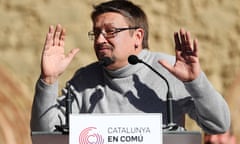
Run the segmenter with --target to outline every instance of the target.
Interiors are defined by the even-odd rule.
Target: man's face
[[[233,136],[231,136],[229,132],[227,132],[223,134],[209,135],[205,135],[204,138],[204,144],[236,144],[235,140]]]
[[[141,48],[141,33],[137,32],[142,30],[135,29],[131,30],[125,30],[112,34],[115,36],[110,37],[106,37],[106,34],[104,37],[104,34],[108,33],[110,30],[110,32],[117,28],[128,28],[129,24],[127,23],[125,18],[121,15],[117,13],[111,12],[107,12],[97,16],[94,22],[93,31],[96,33],[100,33],[94,37],[94,48],[97,58],[100,59],[104,57],[109,57],[114,60],[114,63],[108,66],[107,68],[111,70],[115,70],[125,66],[129,63],[128,62],[127,60],[129,55],[134,54],[136,54],[135,55],[139,53]],[[134,47],[138,44],[138,48]],[[132,33],[129,32],[131,31]]]

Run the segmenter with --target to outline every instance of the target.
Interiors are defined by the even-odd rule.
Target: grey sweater
[[[72,97],[72,109],[73,113],[163,113],[163,125],[167,124],[166,96],[168,89],[165,81],[147,67],[142,64],[132,65],[128,65],[116,71],[107,71],[103,66],[96,62],[85,67],[79,69],[68,83],[70,84]],[[185,114],[187,114],[196,121],[199,126],[207,133],[219,133],[227,130],[230,125],[230,114],[228,106],[224,99],[213,87],[209,82],[203,72],[201,74],[198,78],[193,81],[184,83],[179,80],[162,67],[157,61],[161,59],[167,60],[174,65],[175,57],[160,53],[151,52],[147,50],[143,50],[138,56],[142,60],[151,65],[168,80],[173,97],[173,117],[174,123],[184,127],[185,118]],[[64,88],[60,97],[58,97],[58,82],[51,85],[46,85],[40,78],[36,84],[36,88],[34,100],[32,107],[31,130],[34,131],[53,131],[55,125],[61,125],[65,123],[65,102],[64,102],[68,89]]]

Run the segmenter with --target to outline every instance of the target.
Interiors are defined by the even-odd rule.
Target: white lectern
[[[80,114],[71,114],[70,116],[69,135],[62,132],[38,132],[36,131],[31,133],[32,139],[33,144],[86,144],[90,143],[107,144],[124,144],[128,144],[132,143],[137,144],[147,144],[151,143],[158,144],[201,144],[201,132],[184,131],[176,130],[175,131],[171,130],[163,131],[162,128],[162,114],[106,114],[105,115],[99,114]],[[128,140],[128,138],[132,138]]]

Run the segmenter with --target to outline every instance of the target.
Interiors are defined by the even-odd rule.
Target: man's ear
[[[142,46],[142,43],[144,35],[144,30],[142,28],[138,28],[138,30],[137,28],[134,34],[135,38],[135,48],[138,47]]]

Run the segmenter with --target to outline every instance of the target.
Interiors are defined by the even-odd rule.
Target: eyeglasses
[[[132,30],[135,29],[133,30],[140,28],[138,27],[128,27],[126,28],[112,28],[103,30],[99,29],[96,29],[92,31],[88,32],[88,36],[90,40],[94,40],[95,39],[101,34],[107,39],[115,37],[117,34],[118,33],[122,31],[128,30]]]

